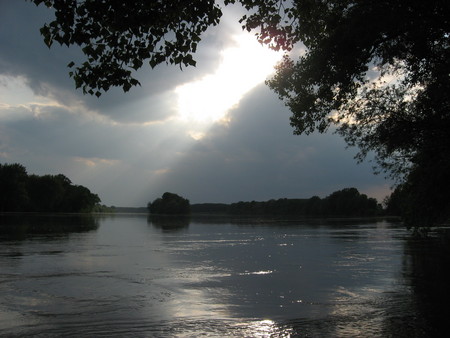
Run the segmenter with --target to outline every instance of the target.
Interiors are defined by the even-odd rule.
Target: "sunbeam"
[[[281,54],[264,47],[258,43],[254,37],[247,34],[243,34],[234,37],[235,45],[224,50],[221,54],[222,61],[215,73],[207,75],[198,81],[187,83],[177,87],[175,91],[178,97],[177,103],[179,118],[183,121],[204,125],[208,125],[224,118],[230,108],[238,104],[244,95],[258,84],[264,81],[273,70],[277,61],[281,58]]]

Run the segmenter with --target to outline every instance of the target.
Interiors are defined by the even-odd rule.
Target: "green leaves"
[[[159,197],[153,201],[148,203],[148,209],[150,213],[155,214],[167,214],[186,215],[190,213],[190,204],[189,200],[178,195],[170,192],[165,192],[160,199]]]
[[[68,67],[76,69],[68,74],[74,79],[76,88],[82,88],[84,93],[98,96],[112,87],[121,87],[125,92],[140,83],[131,76],[131,72],[138,71],[147,61],[152,69],[162,63],[171,64],[187,67],[196,65],[193,55],[197,50],[203,32],[210,26],[218,23],[222,13],[218,5],[213,0],[177,1],[157,1],[138,0],[123,2],[119,1],[87,0],[76,1],[70,0],[47,0],[45,5],[54,9],[55,19],[41,28],[41,33],[47,46],[51,47],[55,41],[62,45],[78,45],[87,59],[79,64],[69,63]],[[31,0],[37,5],[45,2],[41,0]]]
[[[183,62],[185,66],[196,66],[196,62],[193,58],[191,54],[189,54],[185,56],[182,60],[182,62]]]
[[[44,43],[50,48],[53,42],[53,41],[50,30],[49,26],[45,25],[40,29],[41,36],[42,35],[44,38]]]

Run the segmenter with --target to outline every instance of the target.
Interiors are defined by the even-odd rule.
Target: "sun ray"
[[[257,85],[265,80],[269,74],[273,72],[274,66],[281,57],[281,53],[270,50],[259,44],[253,36],[246,34],[234,36],[235,45],[224,50],[221,54],[222,61],[215,73],[207,75],[199,80],[181,85],[175,89],[178,99],[177,105],[179,118],[183,121],[209,125],[224,118],[230,108],[238,104],[245,94]]]

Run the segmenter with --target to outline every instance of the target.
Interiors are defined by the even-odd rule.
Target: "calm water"
[[[101,217],[0,215],[0,336],[149,337],[297,337],[351,337],[355,336],[412,337],[438,336],[447,332],[449,292],[448,288],[449,246],[442,234],[415,241],[401,225],[384,221],[352,220],[311,220],[284,222],[232,222],[223,220],[153,219],[137,215]]]

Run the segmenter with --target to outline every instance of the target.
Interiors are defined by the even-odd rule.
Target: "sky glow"
[[[0,0],[0,122],[0,163],[19,163],[25,166],[29,174],[64,174],[75,184],[85,186],[100,197],[103,204],[119,206],[144,206],[167,191],[182,195],[194,203],[217,202],[225,203],[283,198],[308,198],[315,195],[324,197],[339,189],[352,187],[381,201],[389,192],[390,183],[380,176],[374,176],[370,163],[356,164],[353,149],[346,149],[343,139],[331,133],[322,135],[294,136],[289,122],[290,112],[264,82],[282,55],[261,46],[252,33],[243,32],[238,20],[241,15],[238,7],[225,8],[220,25],[211,28],[203,35],[196,54],[197,66],[184,69],[162,65],[153,69],[145,66],[134,75],[142,84],[126,93],[116,87],[99,98],[81,94],[68,74],[67,63],[81,58],[79,49],[54,46],[48,49],[38,31],[51,15],[46,8],[26,1]]]
[[[281,54],[260,45],[253,36],[245,33],[234,37],[235,45],[224,50],[220,56],[222,60],[218,68],[213,74],[209,74],[197,81],[190,82],[177,87],[175,91],[178,97],[178,113],[181,120],[187,122],[198,122],[204,124],[209,124],[219,121],[225,117],[229,109],[238,104],[241,99],[247,92],[266,79],[274,70],[274,66],[281,58]]]

